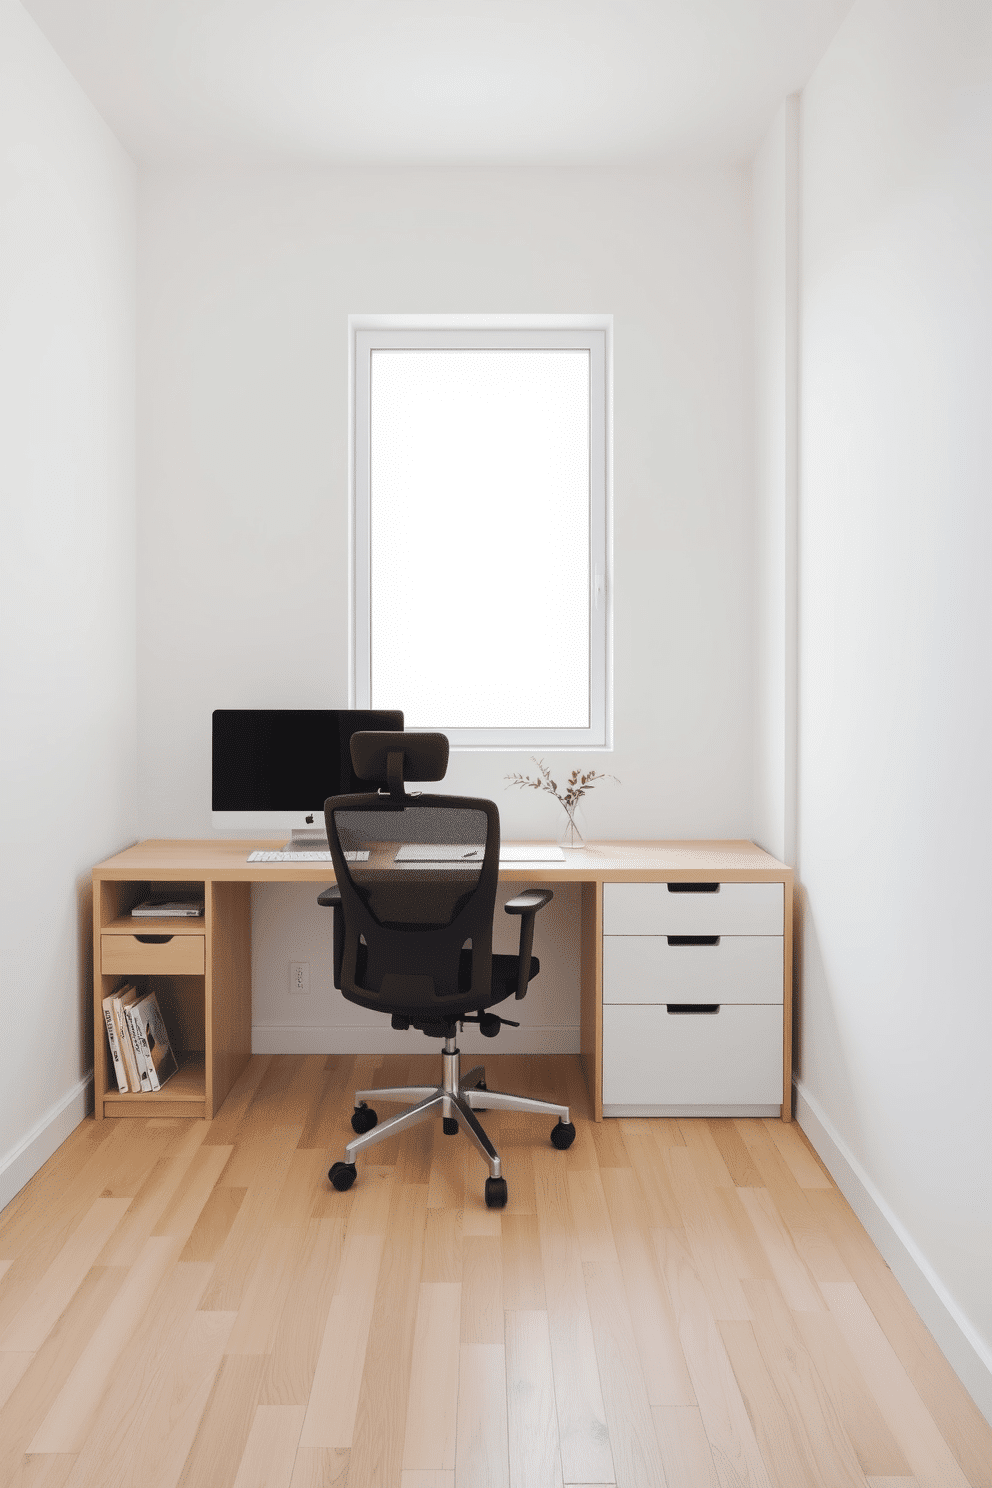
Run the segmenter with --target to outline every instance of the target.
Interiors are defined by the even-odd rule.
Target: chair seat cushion
[[[519,960],[517,956],[498,954],[492,956],[492,994],[485,1005],[490,1006],[517,992]],[[468,959],[464,973],[460,967],[460,983],[464,974],[466,989],[471,983],[471,951],[462,950],[463,963]],[[540,969],[539,958],[532,957],[530,963],[529,980],[533,980],[539,973]]]

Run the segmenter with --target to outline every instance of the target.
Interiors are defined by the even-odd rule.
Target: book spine
[[[119,1045],[113,1016],[112,1003],[112,998],[103,998],[103,1009],[111,1055],[119,1091],[123,1093],[128,1093],[128,1082]]]
[[[152,1087],[148,1064],[145,1053],[146,1046],[140,1024],[139,1019],[135,1016],[133,1007],[129,1006],[124,1009],[135,1053],[135,1058],[139,1076],[141,1091],[150,1092]]]
[[[134,1053],[127,1024],[124,1015],[122,999],[128,988],[121,988],[112,997],[112,1008],[115,1027],[117,1033],[129,1090],[136,1093],[140,1091],[140,1085]]]

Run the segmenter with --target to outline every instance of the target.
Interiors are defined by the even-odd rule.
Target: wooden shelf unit
[[[250,973],[250,886],[246,883],[219,883],[166,872],[152,879],[124,877],[112,870],[113,860],[94,869],[94,1078],[96,1119],[146,1117],[212,1119],[250,1056],[251,1020]],[[157,995],[181,1068],[158,1092],[120,1092],[110,1058],[102,1004],[103,998],[129,982]],[[133,918],[131,908],[151,896],[204,897],[203,917],[157,919]]]

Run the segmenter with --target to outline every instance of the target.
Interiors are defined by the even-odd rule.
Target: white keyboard
[[[329,850],[293,852],[282,851],[254,850],[247,858],[248,863],[267,862],[291,863],[308,862],[332,862],[332,856]],[[345,852],[345,860],[351,862],[366,862],[370,856],[368,850]]]

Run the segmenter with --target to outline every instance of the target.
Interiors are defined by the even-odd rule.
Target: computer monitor
[[[273,832],[292,832],[294,846],[310,838],[326,847],[322,805],[328,796],[364,791],[368,787],[353,774],[350,749],[352,734],[365,730],[404,730],[404,713],[399,710],[289,710],[217,709],[212,714],[212,822],[216,830],[261,838]]]

